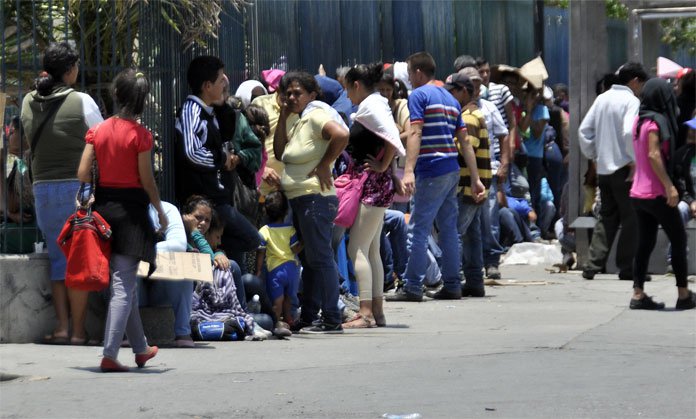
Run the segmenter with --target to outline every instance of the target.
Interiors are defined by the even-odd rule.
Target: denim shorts
[[[33,190],[35,202],[37,224],[44,236],[50,262],[50,280],[55,281],[61,281],[65,279],[66,265],[66,258],[57,243],[57,239],[64,224],[68,217],[76,211],[76,195],[81,183],[75,180],[66,181],[44,182],[33,184]]]

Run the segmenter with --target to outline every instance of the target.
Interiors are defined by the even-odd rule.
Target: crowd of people
[[[112,226],[111,282],[101,370],[107,372],[128,370],[116,359],[125,335],[140,368],[159,351],[146,343],[138,306],[166,303],[174,307],[176,347],[193,347],[196,339],[211,339],[214,324],[221,325],[217,339],[260,339],[305,334],[337,334],[345,329],[387,326],[383,302],[485,297],[484,278],[499,279],[500,256],[514,243],[559,239],[567,267],[575,265],[573,231],[568,225],[568,90],[564,85],[542,86],[512,66],[491,66],[485,59],[462,55],[455,60],[452,73],[443,81],[435,79],[436,63],[426,51],[413,54],[404,62],[362,64],[337,69],[336,79],[303,71],[263,70],[258,80],[244,81],[233,95],[220,58],[201,55],[190,62],[186,76],[190,92],[177,114],[174,158],[176,202],[161,202],[152,172],[152,134],[139,123],[151,87],[147,75],[136,69],[124,69],[113,81],[114,115],[104,121],[92,98],[74,90],[80,57],[66,42],[48,46],[35,90],[25,96],[20,119],[13,120],[11,142],[24,141],[29,153],[16,161],[30,162],[33,187],[22,195],[31,206],[9,208],[9,218],[35,217],[48,248],[57,325],[45,343],[82,345],[87,339],[84,326],[88,293],[64,287],[66,260],[55,242],[61,227],[75,208],[75,197],[81,182],[90,183],[98,167],[94,207]],[[616,253],[621,278],[635,281],[631,309],[664,308],[642,292],[650,255],[659,223],[672,242],[670,257],[678,287],[677,309],[695,308],[696,299],[686,286],[686,219],[696,216],[694,151],[695,135],[693,70],[680,79],[678,99],[667,81],[649,78],[640,64],[627,63],[605,80],[605,88],[584,119],[579,132],[579,148],[592,163],[586,178],[589,211],[600,213],[583,277],[590,279],[603,269],[619,224],[626,244]],[[156,251],[208,253],[214,271],[210,282],[139,280],[137,272],[139,261],[154,262]],[[338,176],[358,187],[356,213],[345,222],[346,192],[337,194]]]

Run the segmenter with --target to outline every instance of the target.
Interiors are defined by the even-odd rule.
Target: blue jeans
[[[458,230],[461,241],[462,261],[463,270],[467,285],[472,285],[476,287],[483,287],[483,247],[481,231],[481,214],[483,209],[482,205],[477,205],[463,202],[460,195],[458,225]]]
[[[538,216],[537,224],[542,232],[542,235],[550,233],[552,231],[552,224],[556,214],[556,208],[553,202],[549,201],[541,201],[541,212]]]
[[[500,217],[501,233],[501,240],[507,247],[517,243],[528,242],[534,241],[528,225],[516,211],[509,208],[501,208],[499,213]]]
[[[396,272],[397,277],[403,278],[408,258],[408,227],[406,223],[404,214],[400,211],[387,209],[385,213],[381,241],[381,252],[384,265],[385,279],[385,283],[392,283],[392,272]]]
[[[442,251],[442,271],[444,288],[449,291],[459,291],[461,287],[459,277],[460,260],[457,227],[458,206],[456,192],[459,179],[459,172],[455,171],[437,177],[423,178],[416,178],[416,188],[412,203],[410,225],[412,234],[410,254],[406,269],[404,291],[422,296],[422,287],[428,262],[426,252],[428,244],[428,237],[435,222],[439,231],[439,244]]]
[[[75,197],[80,187],[80,181],[66,180],[68,181],[40,182],[33,185],[36,215],[36,224],[44,235],[50,262],[50,280],[55,281],[63,281],[65,277],[67,262],[63,253],[57,243],[57,239],[67,218],[76,211]]]
[[[161,306],[172,305],[175,320],[174,325],[174,331],[176,336],[186,336],[191,334],[190,323],[190,318],[192,305],[193,281],[172,281],[150,280],[142,280],[138,291],[140,304],[142,306]]]
[[[497,179],[493,179],[493,183],[490,188],[488,198],[483,204],[480,219],[481,229],[483,244],[483,250],[484,266],[488,267],[493,266],[498,267],[500,260],[500,256],[505,252],[500,243],[499,205],[497,201],[496,192],[498,188]]]
[[[333,221],[337,213],[338,201],[335,196],[323,196],[319,194],[309,194],[289,200],[293,213],[293,223],[304,246],[299,255],[303,267],[302,278],[301,320],[311,323],[318,318],[318,313],[321,308],[324,323],[335,325],[343,322],[337,303],[339,299],[339,284],[337,268],[332,247],[332,239]]]

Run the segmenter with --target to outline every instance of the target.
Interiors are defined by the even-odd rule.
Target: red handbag
[[[68,218],[57,240],[58,244],[65,255],[67,260],[65,283],[66,287],[86,291],[99,291],[109,286],[110,276],[109,266],[111,251],[111,236],[112,232],[110,226],[97,212],[90,209],[79,208],[75,213]]]
[[[110,280],[110,271],[111,241],[112,231],[110,226],[102,216],[91,209],[94,198],[93,191],[96,184],[96,161],[93,165],[93,181],[91,185],[83,183],[78,191],[76,199],[77,203],[77,211],[67,219],[57,239],[57,243],[65,255],[67,262],[65,281],[66,287],[86,291],[99,291],[108,287]],[[86,204],[82,204],[85,190],[90,185],[90,194]]]

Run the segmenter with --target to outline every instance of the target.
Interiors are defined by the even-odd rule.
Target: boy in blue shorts
[[[260,276],[264,266],[264,258],[267,273],[266,282],[269,296],[273,304],[273,309],[278,320],[275,326],[274,334],[278,336],[291,336],[290,326],[294,320],[291,313],[291,306],[292,296],[298,292],[299,270],[295,255],[301,251],[302,246],[297,237],[295,229],[292,225],[284,222],[289,206],[287,199],[281,192],[272,192],[265,198],[265,208],[269,223],[259,230],[262,240],[257,253],[257,276]],[[282,315],[284,321],[280,320]]]

